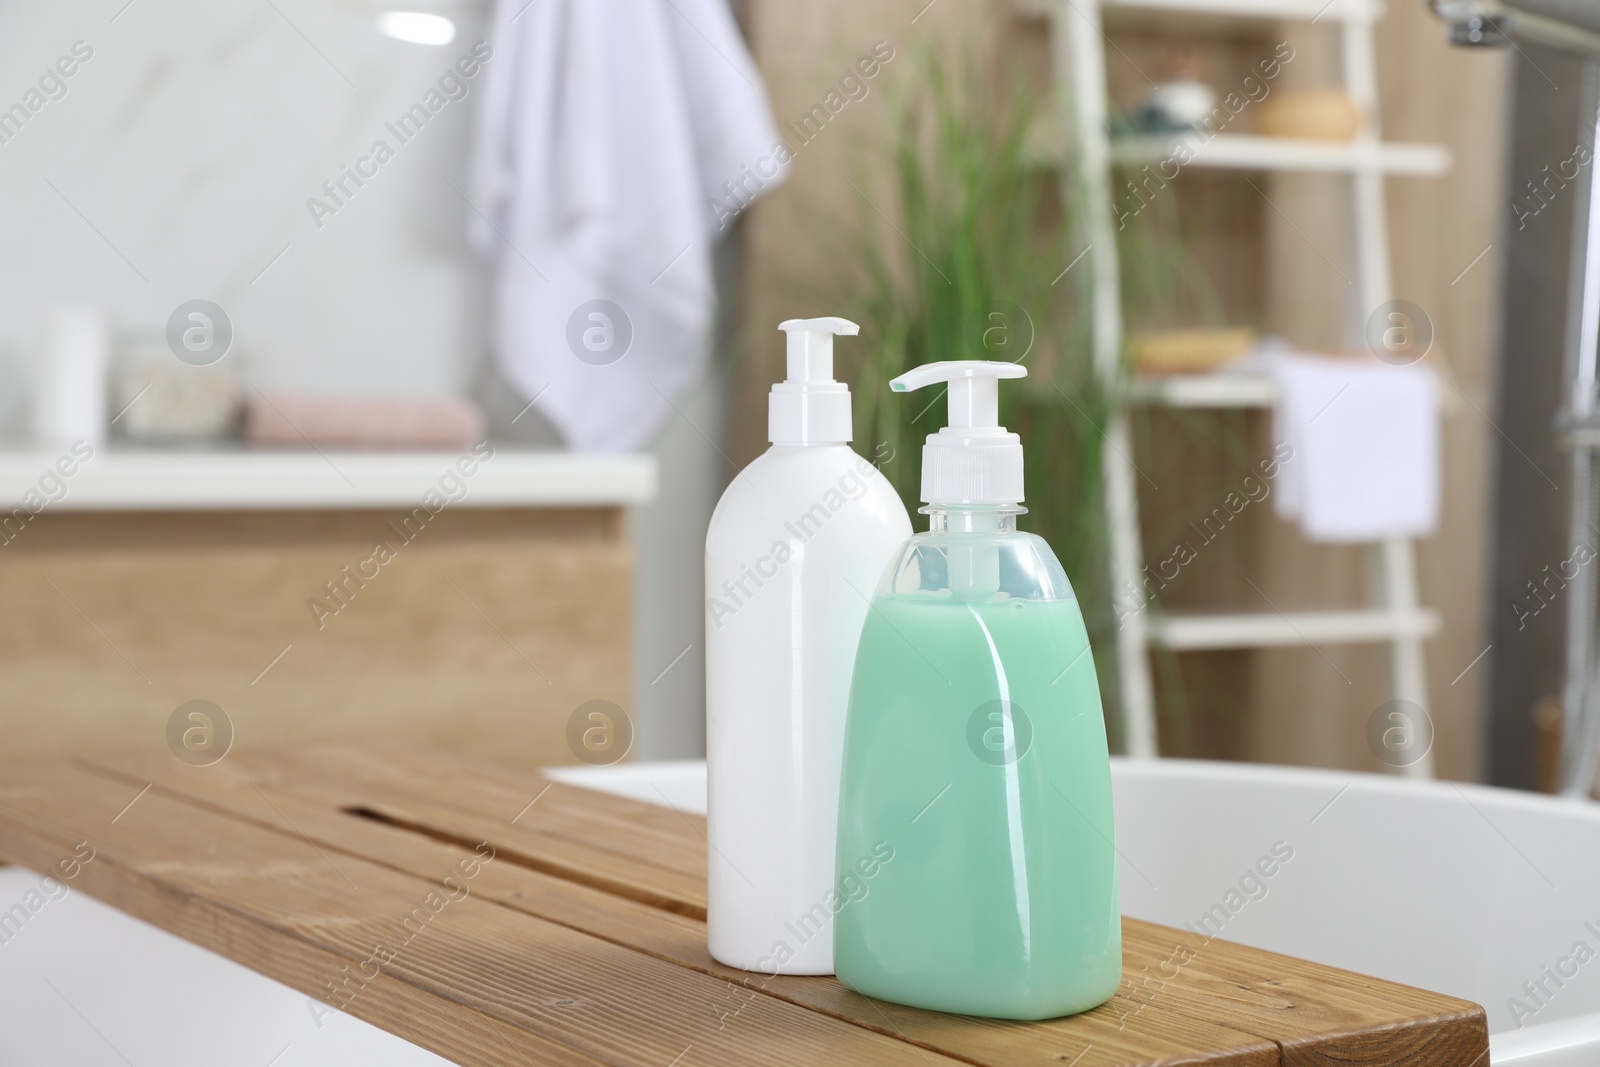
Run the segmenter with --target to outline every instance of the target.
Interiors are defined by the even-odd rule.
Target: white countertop
[[[32,490],[49,500],[47,510],[201,510],[290,508],[327,509],[416,506],[430,489],[442,491],[453,507],[560,506],[624,506],[649,502],[657,491],[656,459],[647,455],[588,455],[498,447],[487,462],[468,453],[200,451],[123,450],[100,445],[89,460],[78,462],[67,448],[0,451],[0,502],[8,512]],[[62,459],[75,473],[57,479],[54,466]],[[474,473],[452,473],[463,459]]]

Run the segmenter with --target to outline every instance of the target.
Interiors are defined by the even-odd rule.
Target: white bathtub
[[[1474,1000],[1488,1011],[1492,1063],[1536,1067],[1600,1064],[1600,807],[1504,790],[1358,774],[1208,762],[1115,760],[1114,776],[1124,912],[1131,916],[1196,929],[1232,940]],[[555,770],[552,776],[660,803],[663,795],[685,810],[704,811],[704,766],[698,762]]]

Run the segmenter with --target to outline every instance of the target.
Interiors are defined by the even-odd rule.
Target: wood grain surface
[[[917,1010],[857,996],[833,979],[754,975],[720,966],[705,951],[704,818],[543,780],[536,773],[414,747],[326,745],[286,750],[240,751],[209,767],[192,767],[168,756],[22,768],[0,771],[0,857],[44,871],[86,840],[96,853],[72,883],[91,895],[463,1064],[596,1063],[689,1067],[701,1063],[1072,1064],[1082,1067],[1195,1064],[1466,1065],[1488,1061],[1485,1014],[1468,1002],[1135,920],[1124,920],[1124,982],[1112,1002],[1077,1017],[1034,1023],[981,1020]]]
[[[165,754],[167,720],[181,704],[202,698],[225,712],[240,748],[381,735],[465,750],[532,767],[575,762],[565,731],[575,708],[598,698],[632,709],[633,562],[620,508],[462,508],[446,508],[405,543],[394,530],[407,510],[138,513],[42,513],[0,556],[0,686],[0,723],[9,759],[55,759],[133,752]],[[381,539],[395,550],[389,564],[365,564]],[[344,602],[327,590],[335,582]]]

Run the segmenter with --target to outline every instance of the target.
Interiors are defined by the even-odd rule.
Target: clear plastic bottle
[[[950,380],[953,425],[930,437],[922,482],[931,528],[908,539],[878,586],[859,646],[851,689],[842,774],[837,868],[859,873],[864,891],[835,918],[835,968],[843,983],[869,996],[946,1012],[1018,1019],[1049,1018],[1087,1010],[1110,998],[1121,977],[1120,920],[1108,751],[1095,668],[1080,608],[1060,563],[1042,538],[1015,530],[1022,495],[1020,440],[997,425],[996,379],[1026,373],[1015,365],[965,361],[928,365],[895,382],[897,389]]]

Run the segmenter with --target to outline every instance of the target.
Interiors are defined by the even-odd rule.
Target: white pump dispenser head
[[[791,319],[780,323],[779,329],[787,334],[787,380],[773,385],[769,397],[769,441],[774,444],[812,444],[847,443],[853,438],[849,388],[833,378],[833,339],[835,335],[853,336],[859,333],[859,325],[837,316],[808,319]]]
[[[1025,367],[1005,361],[939,361],[917,367],[889,382],[893,392],[907,392],[938,382],[948,382],[948,426],[927,437],[923,452],[921,499],[931,505],[1016,505],[1023,500],[1023,454],[1020,437],[998,424],[998,381],[1003,378],[1022,378],[1028,373]]]

